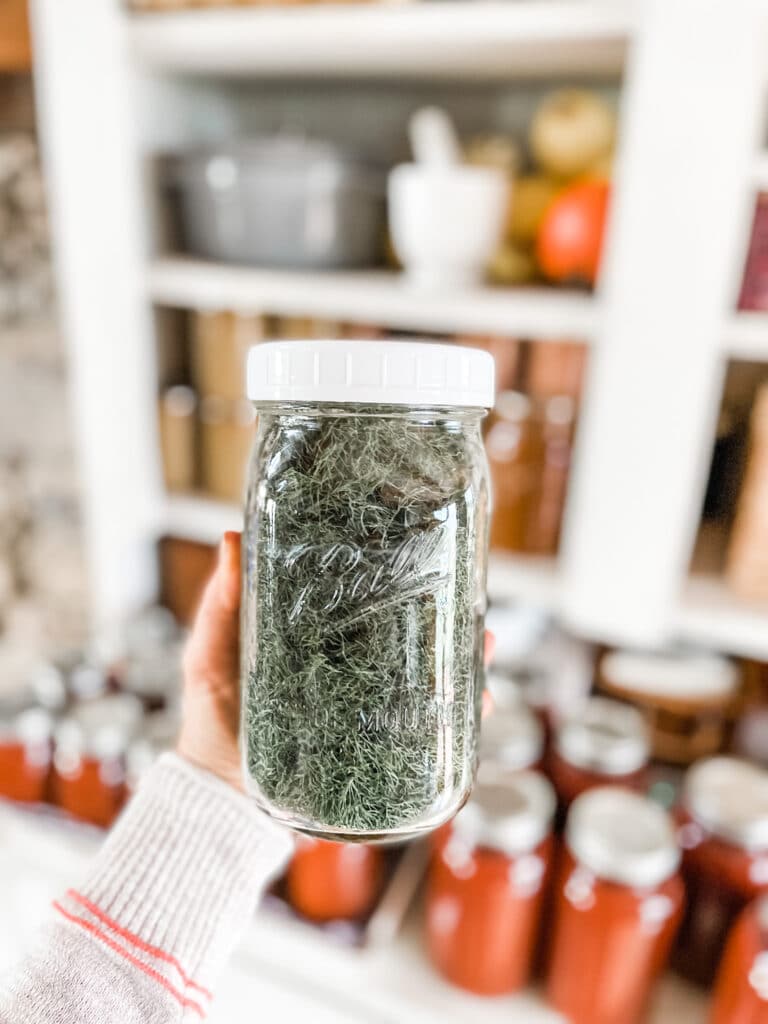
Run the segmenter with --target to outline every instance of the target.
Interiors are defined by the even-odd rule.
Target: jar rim
[[[685,808],[699,825],[717,837],[746,850],[768,850],[768,771],[743,759],[725,756],[717,756],[698,762],[689,769],[684,782],[683,801]]]
[[[649,888],[661,884],[674,874],[680,862],[680,854],[671,818],[663,808],[650,799],[624,787],[606,786],[590,790],[577,798],[572,805],[566,824],[565,840],[570,851],[578,862],[602,879],[635,888]]]
[[[529,768],[541,758],[544,745],[544,731],[541,722],[527,705],[521,702],[515,707],[496,710],[481,726],[480,751],[481,761],[491,761],[506,768],[520,770]]]
[[[637,709],[621,702],[600,697],[591,697],[572,715],[565,719],[558,729],[556,737],[556,751],[564,760],[578,768],[611,776],[626,775],[639,770],[646,764],[650,753],[650,743],[643,717]]]
[[[462,840],[474,846],[484,846],[511,855],[530,853],[549,834],[556,806],[556,798],[551,784],[541,773],[531,770],[513,770],[502,765],[486,762],[480,766],[477,782],[470,800],[458,814],[453,823],[454,833]]]
[[[397,340],[313,339],[263,342],[252,347],[248,355],[247,376],[247,395],[253,402],[331,402],[351,404],[471,408],[486,409],[494,405],[494,358],[485,350],[416,339]]]

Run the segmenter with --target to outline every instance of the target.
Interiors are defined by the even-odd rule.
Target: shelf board
[[[553,612],[557,611],[560,599],[560,575],[556,559],[549,557],[526,555],[508,555],[492,552],[489,559],[488,584],[488,592],[491,600],[502,602],[519,601]]]
[[[503,289],[483,287],[462,291],[425,291],[410,287],[398,273],[382,271],[317,272],[266,270],[204,262],[184,257],[160,258],[150,266],[147,287],[151,300],[158,305],[203,310],[235,309],[244,312],[265,312],[277,315],[302,316],[367,323],[408,330],[453,333],[488,333],[535,339],[564,338],[588,341],[595,332],[600,319],[597,299],[588,293],[542,288]]]
[[[768,661],[768,604],[751,603],[739,599],[729,590],[721,576],[713,574],[695,574],[688,580],[677,616],[675,634],[680,639],[735,655]]]
[[[741,601],[730,592],[720,575],[712,572],[700,572],[690,577],[670,629],[670,638],[723,651],[733,655],[768,660],[768,606]],[[521,602],[558,614],[561,600],[561,578],[557,560],[549,557],[503,554],[492,552],[489,560],[488,591],[491,600],[499,602]],[[158,533],[215,545],[225,531],[242,528],[242,512],[236,505],[196,495],[167,497],[158,522]]]
[[[206,544],[218,544],[226,530],[242,530],[243,516],[242,511],[237,505],[212,499],[204,496],[191,494],[189,495],[170,495],[166,498],[158,523],[158,532],[163,535],[168,535]]]
[[[733,358],[758,361],[768,361],[768,312],[739,312],[732,316],[727,325],[724,339],[727,354]]]
[[[316,76],[358,78],[391,75],[427,78],[467,75],[478,78],[548,76],[560,73],[613,74],[620,72],[635,20],[633,0],[518,0],[514,3],[458,0],[454,3],[343,4],[263,8],[259,6],[130,15],[127,19],[128,42],[136,58],[153,67],[179,72],[254,77]]]
[[[554,609],[558,601],[559,576],[555,559],[535,556],[515,556],[490,553],[488,588],[491,598],[498,601],[522,601],[547,609]],[[215,545],[226,530],[242,529],[242,511],[236,505],[211,499],[201,495],[173,495],[166,498],[158,525],[158,533]]]

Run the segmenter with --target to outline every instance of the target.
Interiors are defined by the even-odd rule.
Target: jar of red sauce
[[[592,789],[573,802],[567,821],[564,853],[557,880],[555,918],[547,983],[548,1001],[573,1024],[634,1024],[645,1012],[655,979],[663,967],[682,913],[685,888],[677,871],[680,858],[672,820],[662,808],[649,799],[622,787]]]
[[[60,722],[55,730],[52,781],[52,797],[55,804],[79,819],[104,827],[111,825],[126,799],[125,757],[131,738],[139,724],[142,710],[140,702],[129,696],[111,696],[92,700],[75,708],[71,714]]]
[[[550,758],[549,773],[558,795],[561,806],[567,808],[576,797],[592,788],[612,783],[642,791],[647,785],[650,750],[649,739],[643,719],[638,710],[619,702],[593,696],[561,723],[557,729]]]
[[[0,705],[0,797],[16,801],[31,803],[41,802],[45,799],[51,759],[52,720],[47,712],[39,708],[27,706],[21,700]]]
[[[685,977],[703,984],[710,984],[722,954],[728,932],[738,915],[751,900],[768,888],[768,772],[748,762],[728,757],[715,757],[697,763],[686,773],[681,800],[679,839],[683,852],[683,873],[689,895],[688,906],[675,950],[674,965]]]
[[[503,709],[495,709],[493,714],[481,724],[480,762],[491,762],[511,770],[523,770],[537,766],[541,761],[544,749],[544,728],[541,722],[527,705],[521,702],[517,706]]]
[[[355,920],[365,917],[373,908],[380,893],[384,875],[384,854],[381,847],[363,844],[339,843],[302,836],[297,838],[295,851],[286,873],[286,891],[288,899],[294,909],[305,917],[318,922],[337,920]]]
[[[493,995],[515,991],[527,983],[533,966],[545,890],[552,858],[552,823],[556,799],[549,782],[538,772],[514,772],[483,764],[472,798],[452,822],[444,842],[435,845],[429,870],[426,909],[426,935],[430,957],[441,974],[458,986],[478,994]]]
[[[729,935],[716,981],[710,1024],[768,1024],[768,899],[763,897],[748,906],[742,913]]]

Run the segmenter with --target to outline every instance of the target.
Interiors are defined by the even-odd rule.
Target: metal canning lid
[[[554,790],[546,778],[536,771],[513,771],[498,765],[486,764],[480,767],[477,783],[470,800],[454,819],[453,826],[454,834],[471,845],[489,847],[511,855],[523,854],[532,851],[549,834],[556,805]]]
[[[675,873],[680,861],[680,855],[671,818],[659,805],[649,799],[623,787],[605,786],[588,791],[576,799],[572,805],[567,820],[565,837],[567,845],[575,859],[599,878],[637,888],[649,888],[659,885]]]
[[[19,743],[25,745],[32,745],[49,742],[53,729],[53,721],[47,710],[37,707],[30,702],[28,694],[22,692],[0,701],[0,743]]]
[[[605,682],[640,695],[683,700],[701,700],[723,698],[735,693],[739,679],[738,669],[732,661],[719,655],[703,652],[653,652],[626,650],[617,650],[607,654],[602,660],[600,670]]]
[[[563,722],[557,731],[556,746],[558,754],[566,761],[579,768],[610,776],[627,775],[642,768],[648,761],[650,750],[649,738],[642,715],[635,708],[617,701],[596,697],[588,699],[577,712]]]
[[[685,777],[683,789],[683,803],[686,810],[704,829],[725,840],[744,849],[752,851],[768,849],[768,772],[752,763],[732,757],[718,756],[698,762],[689,769]]]
[[[524,704],[520,703],[516,708],[498,709],[481,725],[480,761],[492,761],[506,768],[517,770],[528,768],[541,758],[544,742],[543,726],[533,712]]]
[[[322,402],[449,407],[490,408],[494,402],[494,359],[488,352],[477,349],[418,341],[297,340],[261,343],[250,349],[247,371],[247,395],[250,400],[260,402]]]
[[[22,712],[16,720],[16,731],[21,743],[30,746],[50,743],[53,732],[53,720],[49,712],[42,708],[35,707]]]
[[[61,720],[55,731],[56,758],[63,754],[92,756],[98,759],[117,757],[124,753],[141,720],[143,709],[139,699],[129,695],[114,695],[84,703],[78,706],[65,718]]]

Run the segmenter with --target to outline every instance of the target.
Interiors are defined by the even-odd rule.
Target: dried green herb
[[[356,832],[379,833],[423,827],[443,816],[465,795],[474,769],[481,686],[483,591],[488,498],[478,417],[431,413],[406,416],[390,408],[299,409],[261,410],[247,510],[246,579],[243,624],[245,766],[252,785],[288,820],[353,838]]]

